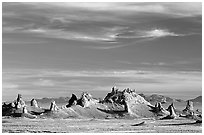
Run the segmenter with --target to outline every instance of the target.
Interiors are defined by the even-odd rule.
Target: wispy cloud
[[[133,38],[138,39],[143,38],[141,39],[146,38],[159,38],[164,37],[171,36],[175,37],[174,36],[178,37],[179,36],[185,36],[185,34],[179,34],[172,32],[171,32],[167,29],[151,29],[149,30],[135,30],[127,31],[117,35],[117,38],[128,38],[126,39],[131,38],[129,39]]]
[[[41,79],[36,80],[38,81],[33,82],[33,85],[41,86],[52,87],[50,86],[55,86],[54,82],[50,80],[39,78]]]
[[[123,39],[133,39],[137,40],[140,38],[157,38],[170,36],[172,37],[185,36],[190,33],[177,33],[172,31],[168,28],[164,29],[160,28],[155,29],[152,27],[141,29],[139,29],[133,25],[143,24],[143,22],[150,22],[155,19],[160,20],[164,17],[171,18],[196,15],[201,15],[201,10],[200,3],[137,3],[131,2],[133,3],[3,3],[3,33],[9,32],[14,33],[24,32],[35,36],[53,38],[72,40],[76,40],[96,42],[103,42],[107,44],[119,43],[123,43]],[[100,49],[111,49],[113,48],[124,47],[119,45],[120,46],[101,47],[95,48]],[[147,16],[151,16],[155,14],[154,18]],[[132,18],[136,18],[133,21]],[[153,20],[149,20],[150,17]]]
[[[164,3],[138,3],[133,2],[125,3],[98,3],[98,2],[96,3],[58,3],[57,5],[62,7],[66,7],[77,8],[82,9],[95,11],[118,12],[123,12],[124,14],[141,12],[154,13],[170,14],[177,15],[181,15],[185,16],[201,14],[201,4],[199,3],[192,3],[188,2],[184,3],[181,2],[179,3],[168,2]],[[122,11],[126,11],[125,13]]]
[[[16,84],[5,82],[4,84],[3,82],[2,88],[5,89],[17,89],[19,86]]]

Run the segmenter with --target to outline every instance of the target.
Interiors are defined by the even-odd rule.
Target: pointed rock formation
[[[25,106],[25,102],[23,101],[21,93],[20,95],[19,93],[16,101],[15,104],[16,109],[19,109],[24,107]]]
[[[68,105],[66,105],[67,108],[77,104],[77,98],[75,94],[72,94],[72,96],[70,100],[69,101]]]
[[[53,101],[51,102],[50,111],[55,111],[59,110],[59,109],[56,104],[55,101]]]
[[[176,114],[174,109],[173,106],[170,106],[169,110],[170,114],[165,117],[161,118],[162,119],[175,119],[177,115]]]
[[[159,108],[159,102],[156,102],[155,107],[155,108]]]
[[[105,106],[106,104],[109,109],[109,112],[119,112],[123,113],[123,115],[127,116],[131,116],[135,117],[151,115],[153,114],[150,111],[149,113],[149,109],[148,105],[152,105],[150,103],[146,101],[143,97],[136,93],[136,90],[133,90],[129,88],[125,89],[122,91],[120,91],[114,87],[113,86],[111,93],[108,93],[107,95],[102,102]]]
[[[154,105],[156,106],[148,106],[153,110],[149,110],[158,116],[170,115],[169,114],[171,113],[165,109],[164,108],[160,102],[158,102]]]
[[[23,113],[28,113],[26,106],[24,106],[23,109]]]
[[[108,93],[102,102],[107,102],[112,103],[116,101],[117,100],[117,96],[114,96],[120,93],[119,91],[118,93],[118,88],[117,90],[115,85],[112,89],[111,93]]]
[[[172,105],[169,109],[170,115],[170,117],[175,118],[177,116],[175,112],[175,110],[173,106]]]
[[[92,95],[88,93],[84,92],[83,92],[81,97],[77,102],[78,105],[80,105],[85,108],[91,106],[89,105],[93,105],[99,102],[98,100],[92,98]]]
[[[166,110],[170,112],[171,108],[172,106],[174,110],[176,109],[172,101],[172,105],[171,103]]]
[[[183,113],[187,114],[191,114],[189,113],[194,112],[193,107],[193,102],[189,100],[188,99],[186,107],[183,111]]]
[[[33,106],[37,108],[39,107],[37,101],[34,99],[32,99],[31,102],[31,106]]]

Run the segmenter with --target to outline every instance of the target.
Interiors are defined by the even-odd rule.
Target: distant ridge
[[[149,102],[165,102],[163,103],[168,102],[185,102],[184,100],[180,99],[174,99],[170,97],[165,96],[157,94],[153,94],[149,96],[148,95],[140,94],[138,94],[144,98]],[[52,101],[56,101],[56,103],[68,103],[68,102],[70,98],[71,97],[63,97],[55,98],[51,98],[43,97],[45,98],[37,99],[36,100],[37,102],[42,103],[50,103]],[[202,96],[198,96],[198,97],[192,99],[188,99],[194,102],[198,102],[202,103]]]
[[[186,102],[184,100],[180,99],[173,99],[173,98],[162,95],[157,94],[153,94],[149,96],[148,95],[140,94],[138,94],[146,99],[144,100],[147,100],[149,102],[159,102],[163,103],[170,102]]]
[[[193,99],[190,99],[190,101],[202,103],[202,96],[199,96]]]
[[[68,102],[70,98],[71,97],[65,97],[53,98],[49,98],[45,97],[41,99],[36,99],[37,102],[42,103],[50,103],[51,101],[55,101],[57,103],[68,103]]]

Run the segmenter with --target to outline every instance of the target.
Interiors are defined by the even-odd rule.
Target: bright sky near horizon
[[[26,99],[45,97],[52,97],[69,96],[80,91],[89,91],[94,93],[109,92],[112,86],[116,86],[120,89],[128,87],[132,88],[144,93],[154,93],[169,94],[182,99],[193,98],[201,94],[202,88],[202,3],[178,3],[159,3],[153,2],[139,3],[135,2],[125,3],[37,3],[4,3],[2,5],[2,43],[2,92],[3,100],[12,100],[16,97],[17,93],[21,93]]]

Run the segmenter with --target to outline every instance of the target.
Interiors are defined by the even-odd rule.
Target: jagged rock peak
[[[17,109],[22,108],[25,106],[25,101],[23,101],[22,96],[21,94],[18,94],[17,99],[15,103],[15,106]]]
[[[116,87],[113,87],[111,92],[107,94],[103,101],[103,102],[116,103],[120,104],[124,104],[124,101],[127,101],[128,102],[132,100],[133,102],[133,99],[135,103],[142,104],[150,104],[150,103],[146,101],[143,97],[136,93],[136,90],[134,89],[127,88],[121,91],[120,92],[117,88],[116,90]]]
[[[193,102],[189,100],[187,102],[186,109],[189,110],[193,111]]]
[[[55,111],[59,110],[59,109],[56,104],[55,101],[53,101],[51,102],[50,111]]]
[[[68,100],[68,105],[67,103],[66,107],[70,107],[77,104],[77,96],[74,94],[73,93],[69,101]]]
[[[187,102],[186,108],[182,111],[186,113],[194,111],[193,106],[193,102],[189,100]]]
[[[32,99],[30,103],[31,103],[31,106],[38,107],[39,107],[37,101],[34,99]]]
[[[150,105],[150,103],[143,98],[143,97],[136,93],[136,91],[134,88],[133,90],[129,88],[125,89],[124,89],[122,93],[123,93],[124,99],[124,100],[128,102],[131,101],[132,101],[136,104],[145,104]]]
[[[175,110],[173,106],[170,106],[169,110],[171,118],[172,117],[173,118],[177,116],[175,112]]]
[[[93,104],[95,104],[99,102],[98,100],[94,99],[93,98],[91,94],[86,92],[83,92],[80,99],[77,101],[77,104],[81,105],[83,107],[88,107]]]
[[[172,105],[171,103],[166,110],[170,112],[171,107],[173,107],[174,111],[176,109],[172,101]]]

